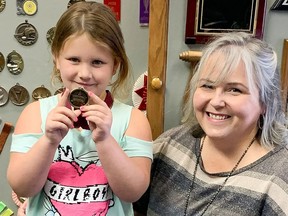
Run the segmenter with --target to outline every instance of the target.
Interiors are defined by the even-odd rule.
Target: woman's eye
[[[208,84],[204,84],[200,87],[204,88],[213,89],[213,86]]]
[[[237,93],[241,93],[242,91],[240,89],[236,88],[233,88],[229,89],[229,92]]]

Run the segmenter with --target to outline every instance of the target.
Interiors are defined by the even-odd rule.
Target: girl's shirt
[[[61,142],[55,154],[53,164],[52,162],[45,186],[36,196],[29,198],[29,202],[27,210],[27,216],[33,215],[43,215],[47,216],[58,215],[102,215],[113,216],[117,215],[121,216],[134,215],[131,203],[124,202],[114,195],[109,186],[108,181],[100,162],[94,141],[91,139],[91,130],[85,130],[71,129]],[[123,136],[129,124],[132,107],[115,100],[112,107],[113,122],[111,129],[111,134],[119,144],[125,153],[130,157],[149,157],[152,161],[152,143],[127,136]],[[17,135],[13,134],[12,141],[11,152],[27,152],[37,141],[43,134],[25,134]],[[40,99],[40,104],[42,123],[41,128],[44,133],[45,130],[45,124],[48,113],[57,105],[58,101],[57,96],[52,96],[48,98]]]

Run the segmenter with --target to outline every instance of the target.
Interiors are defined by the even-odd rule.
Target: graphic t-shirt
[[[92,140],[90,130],[83,130],[71,129],[61,142],[55,155],[53,163],[51,165],[45,186],[36,196],[29,198],[29,202],[27,210],[27,216],[43,215],[47,216],[72,215],[82,216],[103,215],[112,216],[133,215],[132,204],[120,200],[113,192],[109,186],[107,178],[100,162],[94,141]],[[115,100],[112,108],[113,120],[111,130],[111,134],[119,144],[125,153],[130,157],[147,157],[152,159],[152,143],[123,135],[128,127],[132,107]],[[36,141],[44,134],[28,134],[14,135],[13,133],[11,151],[18,152],[27,152]],[[55,107],[58,102],[57,96],[51,96],[51,97],[40,100],[40,104],[42,123],[42,131],[45,131],[45,124],[47,115],[51,109]]]

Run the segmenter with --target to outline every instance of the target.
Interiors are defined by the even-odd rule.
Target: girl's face
[[[99,96],[105,91],[112,77],[115,73],[117,68],[114,58],[110,50],[106,47],[97,43],[93,42],[86,34],[79,35],[81,36],[72,37],[65,43],[63,48],[60,52],[59,56],[55,58],[56,66],[60,72],[64,87],[68,88],[70,90],[81,87],[88,91],[92,91],[94,93]]]
[[[233,140],[238,140],[253,136],[257,130],[257,123],[259,116],[263,111],[260,105],[259,98],[259,93],[256,88],[252,90],[249,87],[243,62],[238,65],[227,78],[218,85],[214,84],[221,70],[217,65],[213,67],[213,72],[208,75],[207,71],[211,71],[211,66],[209,66],[209,60],[202,70],[197,88],[194,95],[193,103],[197,120],[208,137],[217,139],[230,138]],[[210,58],[213,63],[213,54]]]

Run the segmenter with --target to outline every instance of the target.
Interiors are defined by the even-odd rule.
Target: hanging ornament
[[[132,97],[132,101],[134,106],[135,107],[142,111],[146,114],[147,98],[147,86],[148,72],[146,71],[137,79],[133,87]]]

